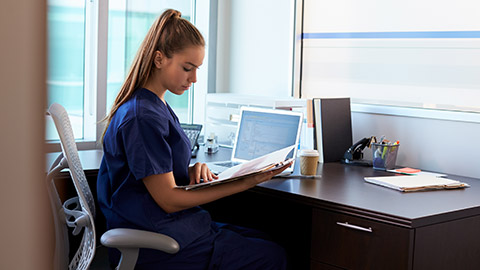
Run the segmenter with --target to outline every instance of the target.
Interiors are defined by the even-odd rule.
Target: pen
[[[394,143],[393,144],[393,145],[390,150],[390,152],[392,152],[396,150],[398,146],[399,142],[398,140]]]
[[[388,146],[387,148],[387,146],[383,146],[382,160],[383,159],[384,159],[386,154]]]
[[[383,140],[384,140],[386,136],[384,135],[383,135],[379,138],[381,139],[377,142],[381,144],[382,142],[383,144]]]

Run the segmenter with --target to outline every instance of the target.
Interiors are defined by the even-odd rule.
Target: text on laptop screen
[[[236,149],[234,158],[246,160],[250,160],[272,152],[295,144],[297,139],[297,135],[300,116],[296,115],[279,114],[245,110],[243,113],[238,132]],[[289,158],[293,156],[293,152],[287,157]]]

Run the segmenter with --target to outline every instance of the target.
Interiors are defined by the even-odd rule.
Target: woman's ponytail
[[[205,42],[203,37],[197,28],[190,22],[182,17],[179,11],[171,9],[167,9],[156,20],[151,27],[139,48],[124,82],[113,104],[110,112],[103,121],[107,122],[102,136],[102,140],[113,116],[121,105],[130,99],[134,92],[145,84],[148,80],[152,72],[153,62],[156,50],[162,52],[166,57],[171,58],[174,54],[179,52],[188,47],[195,46],[205,46]]]

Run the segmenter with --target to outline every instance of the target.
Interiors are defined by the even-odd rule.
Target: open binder
[[[404,192],[423,191],[427,190],[446,189],[453,189],[469,187],[469,185],[465,183],[459,181],[441,177],[437,177],[429,175],[403,175],[401,176],[392,176],[370,177],[364,177],[365,181],[371,183],[394,189]]]
[[[238,180],[242,179],[259,174],[272,170],[279,168],[293,161],[293,158],[287,159],[286,158],[291,151],[292,152],[294,145],[287,147],[271,153],[252,160],[238,165],[230,168],[226,170],[218,175],[218,179],[208,182],[204,182],[197,184],[181,186],[175,186],[178,188],[188,190],[194,190],[208,187],[220,184]]]

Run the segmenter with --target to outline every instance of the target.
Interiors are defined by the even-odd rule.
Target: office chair
[[[55,103],[50,106],[48,113],[53,119],[61,141],[62,152],[53,163],[46,177],[50,200],[53,211],[56,241],[54,263],[54,270],[73,269],[88,269],[95,255],[96,241],[95,225],[94,221],[95,213],[95,203],[79,158],[73,132],[67,112],[61,105]],[[139,248],[146,248],[155,249],[172,254],[178,252],[180,245],[171,237],[158,233],[132,229],[119,228],[109,230],[103,234],[100,240],[104,246],[120,249],[121,257],[116,270],[134,269],[138,256]],[[78,196],[67,200],[62,204],[53,179],[64,169],[68,169]],[[83,231],[81,242],[71,261],[69,263],[69,239],[67,226],[73,229],[72,234],[77,235]]]

